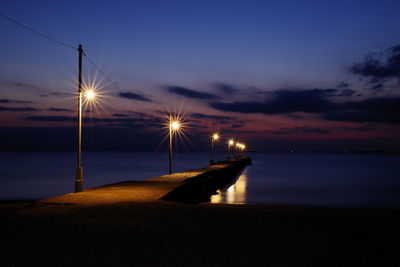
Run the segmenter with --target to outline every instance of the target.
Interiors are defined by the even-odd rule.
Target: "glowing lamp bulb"
[[[219,139],[219,135],[217,134],[215,134],[211,137],[215,140],[218,140]]]
[[[233,143],[235,142],[231,139],[232,140],[229,140],[228,144],[231,145],[235,144]]]
[[[180,123],[177,121],[173,121],[175,122],[171,122],[171,128],[174,130],[178,130],[180,127]]]
[[[86,89],[85,94],[86,99],[91,100],[93,100],[96,96],[96,95],[95,91],[90,89],[91,90],[87,90]]]

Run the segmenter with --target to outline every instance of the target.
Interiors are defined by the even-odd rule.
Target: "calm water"
[[[253,154],[253,164],[245,169],[234,185],[221,191],[220,194],[212,197],[212,203],[237,203],[324,206],[373,207],[400,208],[400,155],[332,154]],[[75,155],[71,153],[63,153],[0,153],[0,199],[36,199],[67,193],[73,191]],[[93,152],[84,154],[85,188],[116,182],[128,180],[142,180],[166,174],[168,166],[167,153],[145,153]],[[202,154],[176,153],[174,165],[174,171],[180,171],[207,166],[208,154]],[[220,155],[220,160],[225,157]]]

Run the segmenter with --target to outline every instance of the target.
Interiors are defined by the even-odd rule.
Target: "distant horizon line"
[[[252,150],[245,153],[254,154],[252,153],[259,154],[329,154],[333,153],[340,154],[400,154],[400,149],[380,150],[352,150],[340,149],[336,150],[320,149],[315,149],[311,150],[284,150],[256,151]],[[76,153],[76,151],[71,149],[46,149],[38,150],[14,149],[10,149],[6,150],[0,149],[0,153],[24,152],[35,153],[57,153],[61,152]],[[90,152],[109,152],[132,153],[167,153],[167,151],[157,151],[143,150],[103,149],[99,149],[95,150],[91,149],[83,152],[83,153]],[[176,151],[176,153],[200,153],[204,154],[211,153],[208,151]],[[218,154],[222,154],[226,155],[226,152],[215,152]]]

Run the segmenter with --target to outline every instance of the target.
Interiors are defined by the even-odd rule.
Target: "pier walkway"
[[[203,193],[205,187],[215,191],[214,186],[218,185],[221,179],[225,179],[227,175],[231,176],[240,172],[245,166],[249,164],[251,159],[247,157],[243,157],[238,159],[220,162],[213,164],[201,169],[191,170],[157,177],[142,181],[126,181],[97,187],[85,190],[79,193],[69,193],[61,196],[53,197],[41,200],[37,203],[44,204],[65,205],[78,204],[87,205],[100,204],[109,204],[123,202],[146,202],[159,200],[177,190],[181,193],[183,187],[190,188],[190,194],[193,194],[193,188],[199,189]],[[209,186],[210,182],[213,186]]]

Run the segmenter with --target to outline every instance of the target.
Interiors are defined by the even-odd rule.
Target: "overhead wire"
[[[24,29],[33,33],[41,37],[53,42],[64,46],[72,49],[77,50],[78,48],[65,42],[56,39],[46,34],[40,32],[17,21],[10,17],[6,15],[0,11],[0,16],[13,23]],[[109,78],[101,68],[84,52],[84,56],[87,58],[89,63],[93,65],[102,76],[116,89],[121,93],[123,90],[117,86],[117,84]],[[135,103],[141,108],[144,109],[139,103]]]
[[[123,93],[123,91],[115,82],[111,80],[99,66],[84,52],[83,54],[87,59],[89,63],[93,65],[93,66],[113,87],[119,91],[119,93]],[[145,108],[136,101],[133,102],[137,105],[137,106],[143,110],[148,110]]]
[[[0,11],[0,16],[1,16],[11,22],[37,35],[47,39],[53,42],[57,43],[66,47],[71,48],[75,50],[78,48],[74,46],[69,44],[62,41],[60,41],[54,38],[42,33],[27,26],[9,17]]]
[[[103,77],[115,88],[120,91],[122,91],[116,84],[116,83],[111,80],[102,70],[88,55],[84,52],[83,51],[83,55],[87,58],[88,62],[92,64]]]
[[[40,32],[24,24],[19,22],[12,18],[6,15],[0,11],[0,16],[7,20],[24,29],[34,34],[54,43],[56,43],[65,47],[78,51],[78,47],[59,40],[52,37],[46,34]],[[123,93],[123,91],[114,81],[110,79],[102,69],[84,52],[83,53],[83,54],[87,59],[90,64],[110,83],[113,87],[119,91],[119,93]],[[130,104],[134,103],[143,111],[148,113],[148,109],[143,107],[143,106],[136,101],[130,101]]]

